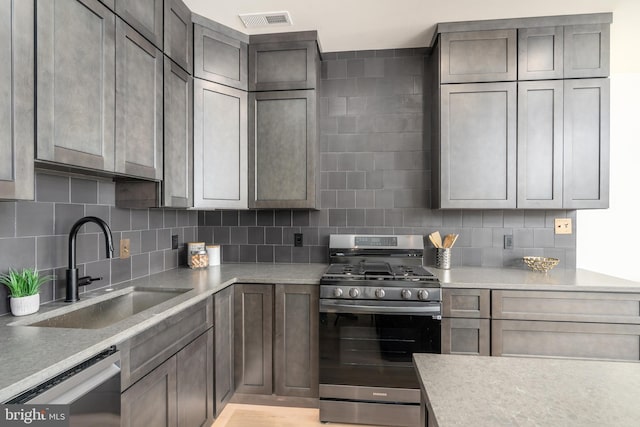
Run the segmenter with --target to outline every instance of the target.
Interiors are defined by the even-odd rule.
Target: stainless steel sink
[[[98,329],[106,327],[183,294],[192,289],[171,289],[134,287],[124,290],[128,292],[101,300],[78,309],[62,314],[27,324],[27,326],[85,329]]]

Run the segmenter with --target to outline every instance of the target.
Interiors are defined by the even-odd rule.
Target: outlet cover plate
[[[302,247],[303,245],[303,234],[301,233],[294,233],[294,246],[297,247]]]
[[[554,228],[555,230],[555,234],[572,234],[572,219],[570,218],[555,218]]]
[[[121,259],[125,259],[130,257],[130,239],[121,239],[120,242],[120,257]]]

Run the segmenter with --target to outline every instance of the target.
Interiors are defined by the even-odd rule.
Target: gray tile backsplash
[[[460,237],[453,251],[453,265],[486,266],[521,266],[520,258],[525,255],[542,255],[558,257],[565,268],[575,268],[575,235],[557,237],[553,232],[553,218],[570,216],[575,223],[576,211],[464,210],[429,210],[431,181],[429,144],[423,137],[423,49],[323,53],[321,86],[319,90],[320,164],[321,182],[319,211],[262,210],[257,212],[219,211],[199,213],[198,239],[223,245],[222,257],[225,262],[287,263],[292,262],[327,262],[328,235],[334,233],[414,233],[426,235],[438,229],[442,233],[459,233]],[[292,237],[296,231],[304,234],[304,248],[294,247]],[[513,235],[514,249],[503,250],[504,238],[508,234]],[[433,264],[436,251],[429,249],[426,254],[426,264]]]
[[[131,259],[106,259],[104,237],[97,226],[88,224],[82,228],[77,240],[77,259],[81,274],[104,278],[85,288],[81,288],[81,292],[98,288],[174,268],[184,256],[184,242],[194,240],[197,236],[197,212],[166,209],[134,210],[115,208],[115,186],[113,182],[96,179],[41,172],[36,174],[36,202],[0,202],[0,273],[4,274],[11,268],[35,267],[46,275],[54,275],[58,278],[41,287],[41,301],[46,302],[65,297],[65,272],[68,261],[68,233],[73,223],[82,216],[93,215],[106,220],[112,229],[116,256],[119,256],[119,242],[122,237],[131,239]],[[6,286],[0,286],[0,315],[9,312]],[[171,234],[181,235],[181,247],[177,250],[171,250]]]

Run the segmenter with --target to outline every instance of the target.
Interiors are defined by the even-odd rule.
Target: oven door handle
[[[338,300],[320,300],[319,308],[321,313],[341,313],[364,314],[396,314],[409,315],[432,316],[438,318],[441,316],[441,307],[439,303],[429,304],[430,305],[420,304],[405,303],[398,305],[380,305],[379,303],[367,304],[363,302],[359,303],[348,303]]]

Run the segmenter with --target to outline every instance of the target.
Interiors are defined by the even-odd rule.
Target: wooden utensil
[[[435,248],[438,248],[438,246],[435,240],[435,239],[431,233],[428,237],[431,242]]]
[[[444,237],[443,246],[445,248],[451,248],[454,234],[448,234]]]
[[[458,234],[452,234],[452,237],[451,242],[449,247],[453,247],[459,236]]]
[[[439,232],[438,231],[431,233],[429,236],[430,241],[431,241],[435,248],[442,248],[442,240]]]

